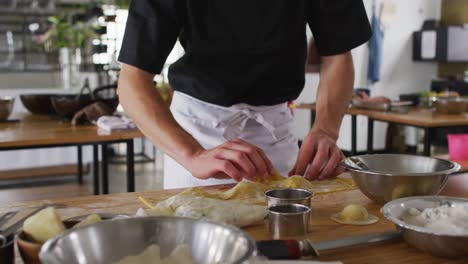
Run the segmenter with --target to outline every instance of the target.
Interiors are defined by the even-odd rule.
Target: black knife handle
[[[297,259],[301,258],[301,251],[299,246],[299,242],[295,240],[265,240],[263,241],[257,241],[257,248],[260,253],[269,259]]]

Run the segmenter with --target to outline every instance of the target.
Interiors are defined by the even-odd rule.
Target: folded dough
[[[249,204],[243,203],[237,200],[222,200],[184,194],[179,194],[157,203],[153,209],[140,210],[137,212],[137,216],[151,216],[168,215],[184,217],[208,219],[214,221],[221,222],[241,227],[251,225],[264,219],[267,213],[266,206]]]

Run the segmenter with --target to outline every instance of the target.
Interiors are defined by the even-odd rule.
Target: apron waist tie
[[[260,113],[252,111],[248,109],[243,109],[225,120],[218,123],[216,127],[225,127],[224,131],[223,136],[226,140],[231,140],[239,137],[242,133],[249,119],[250,120],[254,120],[266,128],[275,140],[278,140],[275,131],[275,127],[266,120],[264,116]]]

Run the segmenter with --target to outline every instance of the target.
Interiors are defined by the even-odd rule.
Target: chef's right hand
[[[249,143],[239,139],[235,139],[226,142],[214,148],[206,150],[204,149],[198,151],[191,155],[187,164],[187,169],[191,172],[194,177],[201,179],[215,178],[220,179],[227,179],[231,178],[239,182],[244,178],[254,180],[257,175],[261,177],[266,177],[273,174],[274,170],[271,162],[261,149]]]

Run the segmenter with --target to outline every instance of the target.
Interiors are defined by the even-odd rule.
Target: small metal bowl
[[[275,205],[268,208],[268,229],[270,233],[274,239],[282,239],[291,238],[300,239],[305,238],[308,232],[309,219],[311,210],[309,207],[299,204],[278,204],[280,205]]]
[[[448,205],[453,207],[462,206],[468,207],[468,199],[450,197],[436,196],[421,196],[417,197],[412,197],[395,200],[388,203],[381,209],[382,215],[395,224],[401,233],[405,241],[409,244],[423,251],[436,256],[452,258],[457,258],[468,257],[468,236],[464,235],[449,235],[438,232],[432,232],[424,228],[408,224],[401,220],[402,216],[410,208],[415,208],[419,210],[423,210],[427,208],[432,208],[444,205]]]
[[[195,264],[227,263],[234,264],[243,263],[256,254],[256,244],[248,235],[238,228],[228,225],[208,221],[177,217],[167,217],[160,216],[154,217],[131,218],[105,221],[65,232],[57,237],[46,242],[40,251],[40,258],[43,264],[58,264],[65,263],[70,264],[93,263],[113,263],[127,256],[139,254],[149,246],[155,244],[160,247],[161,257],[166,258],[178,245],[185,244],[189,247]]]
[[[287,188],[283,189],[276,189],[265,191],[265,195],[267,198],[268,203],[268,207],[281,204],[301,204],[310,208],[311,206],[311,198],[314,193],[304,189]]]
[[[13,97],[5,96],[0,96],[0,121],[4,121],[7,120],[11,113],[13,109],[15,99]]]
[[[346,158],[342,161],[342,165],[349,170],[358,187],[367,197],[376,202],[383,203],[396,199],[405,197],[427,195],[436,195],[444,188],[450,174],[457,172],[460,168],[459,164],[446,160],[422,156],[398,154],[374,154],[370,155],[364,155]]]

